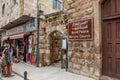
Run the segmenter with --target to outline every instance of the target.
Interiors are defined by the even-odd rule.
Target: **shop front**
[[[14,45],[15,51],[15,55],[14,62],[18,63],[18,62],[22,61],[27,62],[33,64],[35,64],[36,58],[35,54],[37,53],[37,49],[35,48],[38,48],[34,45],[36,45],[35,41],[36,43],[35,39],[36,41],[36,36],[35,27],[33,30],[34,24],[33,22],[29,22],[25,24],[14,28],[10,29],[3,33],[2,34],[2,40],[1,38],[2,42],[2,45],[5,46],[5,42],[9,37],[10,41],[10,44],[11,46]]]
[[[14,45],[15,50],[14,57],[15,55],[14,62],[19,62],[23,59],[22,55],[24,54],[24,37],[25,29],[25,25],[22,25],[8,30],[6,32],[6,38],[4,39],[3,37],[3,41],[4,43],[6,39],[9,38],[10,40],[10,45]]]

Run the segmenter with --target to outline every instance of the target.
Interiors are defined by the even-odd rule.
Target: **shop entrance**
[[[120,77],[120,7],[119,3],[120,5],[120,0],[104,0],[102,4],[102,9],[101,7],[102,11],[102,47],[103,59],[102,64],[103,62],[102,70],[104,75],[107,75],[116,77]]]
[[[50,36],[50,57],[51,65],[59,66],[60,68],[61,64],[60,66],[61,56],[61,46],[62,36],[60,32],[56,31],[55,31],[51,33]]]

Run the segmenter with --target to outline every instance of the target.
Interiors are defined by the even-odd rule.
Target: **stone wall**
[[[4,26],[9,23],[25,15],[33,17],[36,17],[37,11],[37,0],[17,0],[17,2],[15,5],[13,1],[15,0],[0,0],[1,1],[0,4],[0,19],[3,21],[0,22],[0,26]],[[58,11],[57,9],[53,9],[53,0],[48,0],[50,1],[46,0],[38,0],[38,4],[40,5],[40,3],[44,4],[45,5],[45,9],[44,14],[47,15],[45,14],[50,14],[55,12],[59,12]],[[2,7],[5,3],[5,14],[6,15],[2,16]],[[61,2],[63,1],[61,0],[60,0]],[[47,1],[47,5],[46,3]]]
[[[30,15],[32,17],[36,17],[37,11],[37,0],[22,0],[24,1],[23,4],[23,15]]]
[[[69,71],[74,73],[84,75],[97,79],[99,79],[101,72],[101,61],[100,46],[100,42],[101,44],[100,39],[101,39],[100,36],[100,19],[99,12],[100,14],[99,0],[68,0],[69,7],[68,12],[67,10],[69,16],[69,20],[81,19],[88,18],[92,18],[90,17],[94,18],[94,40],[92,41],[69,41]]]
[[[106,76],[102,76],[101,75],[100,80],[120,80],[119,78],[117,78]]]
[[[61,16],[58,14],[56,20],[55,18],[56,16],[53,15],[52,17],[52,15],[47,18],[46,21],[42,21],[40,22],[41,26],[40,35],[40,59],[41,57],[40,64],[41,62],[40,66],[45,66],[50,65],[50,45],[51,47],[50,42],[50,34],[55,31],[59,31],[57,32],[61,33],[62,36],[65,36],[66,34],[66,26],[61,22],[62,20],[62,16]],[[44,30],[45,28],[45,32]]]
[[[2,12],[2,6],[5,5],[5,13],[3,17],[2,14],[3,13],[1,13],[0,17],[2,20],[0,23],[0,25],[1,27],[6,25],[7,24],[18,18],[22,15],[22,11],[20,11],[24,9],[22,7],[23,5],[22,6],[23,1],[18,0],[18,1],[15,5],[13,1],[14,0],[7,1],[9,0],[2,0],[0,7],[1,7],[1,12]]]
[[[13,1],[14,0],[0,0],[1,1],[2,1],[0,6],[1,8],[4,3],[5,5],[5,14],[4,16],[0,15],[0,19],[2,19],[2,21],[0,23],[0,27],[2,27],[6,25],[8,25],[8,27],[11,22],[15,22],[16,24],[20,22],[16,20],[21,20],[22,18],[22,21],[24,21],[23,19],[26,19],[22,17],[24,17],[24,15],[26,15],[32,17],[36,17],[37,9],[37,0],[16,0],[18,1],[15,5]],[[59,24],[55,26],[51,25],[53,24],[55,25],[54,22],[50,22],[51,19],[50,18],[48,22],[48,19],[46,23],[46,20],[41,20],[40,22],[41,26],[40,29],[41,27],[40,32],[40,45],[39,43],[40,49],[40,55],[42,58],[41,57],[42,61],[41,59],[42,64],[44,61],[44,65],[48,65],[50,61],[49,60],[50,49],[49,48],[50,44],[49,46],[49,34],[53,31],[57,30],[61,32],[63,34],[64,34],[63,32],[63,28],[60,28],[65,25],[60,25],[59,22],[61,21],[58,21],[58,23]],[[46,6],[46,9],[43,15],[48,15],[53,13],[57,13],[58,11],[57,9],[53,9],[53,0],[38,0],[38,4],[42,3],[43,4]],[[44,33],[44,28],[46,28],[46,30]],[[60,19],[60,18],[59,16],[58,20]],[[60,0],[61,2],[63,1],[61,0]]]
[[[64,7],[67,8],[63,10],[67,11],[65,10],[68,9],[67,12],[69,21],[76,19],[80,19],[89,18],[91,17],[94,18],[94,40],[92,41],[69,41],[69,71],[77,74],[84,75],[91,77],[95,79],[99,79],[99,78],[101,74],[101,58],[100,47],[101,39],[100,30],[101,32],[100,25],[100,9],[99,0],[67,0],[65,4],[64,2]],[[41,22],[40,45],[40,50],[41,62],[41,66],[48,65],[50,65],[50,47],[51,45],[49,43],[49,35],[54,31],[58,31],[62,33],[62,36],[66,36],[67,34],[67,30],[65,24],[58,23],[63,20],[59,17],[55,18],[55,16],[49,16],[47,20],[46,18],[46,21]],[[46,30],[44,33],[44,29]]]

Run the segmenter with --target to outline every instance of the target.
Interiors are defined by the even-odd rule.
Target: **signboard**
[[[6,34],[7,36],[11,35],[15,35],[20,33],[24,33],[24,26],[18,26],[18,27],[8,30],[7,30]]]
[[[70,21],[68,28],[69,26],[69,30],[68,37],[69,35],[69,40],[93,40],[93,19],[91,18],[88,19],[80,20],[75,21],[71,22]]]
[[[36,19],[35,19],[31,20],[31,21],[26,23],[26,32],[34,31],[37,30],[37,26],[35,25],[36,23],[35,24],[36,20]]]

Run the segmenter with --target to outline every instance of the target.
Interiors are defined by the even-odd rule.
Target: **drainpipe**
[[[39,7],[38,0],[37,1],[37,10],[36,21],[37,33],[37,54],[36,59],[37,57],[36,66],[39,67],[40,57],[39,51],[40,53],[39,48],[39,40],[40,38],[39,35],[40,37],[39,33],[40,27],[39,28],[40,23],[39,16],[40,16]]]

